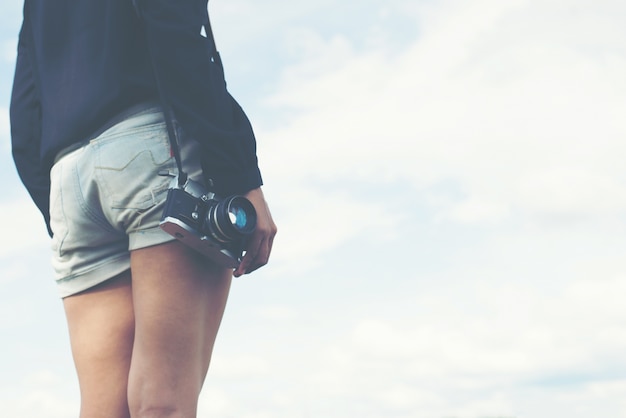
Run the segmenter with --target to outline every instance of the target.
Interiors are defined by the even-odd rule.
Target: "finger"
[[[269,239],[263,239],[260,244],[259,248],[256,254],[249,264],[246,268],[244,274],[248,274],[262,267],[268,263],[269,259],[269,250],[268,245]]]
[[[257,252],[248,266],[244,274],[248,274],[268,264],[271,253],[273,246],[274,240],[277,230],[274,224],[270,230],[263,234],[263,238],[260,243]]]
[[[254,239],[249,241],[246,250],[246,252],[239,265],[233,274],[236,278],[244,274],[248,271],[249,267],[256,257],[262,240]]]

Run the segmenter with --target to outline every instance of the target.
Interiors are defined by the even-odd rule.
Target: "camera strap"
[[[140,22],[143,27],[147,44],[153,72],[166,124],[171,150],[175,159],[178,171],[178,186],[183,187],[187,181],[189,175],[183,170],[179,142],[179,129],[174,118],[172,109],[163,90],[161,79],[155,60],[154,53],[156,46],[144,22],[142,12],[139,4],[139,0],[132,0],[133,5],[138,16]]]

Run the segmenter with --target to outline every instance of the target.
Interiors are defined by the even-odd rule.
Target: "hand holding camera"
[[[162,229],[180,241],[210,258],[221,266],[229,268],[239,268],[246,245],[247,238],[252,235],[256,228],[257,218],[256,210],[251,202],[243,196],[235,195],[224,198],[220,198],[213,193],[205,190],[202,185],[188,178],[184,184],[180,186],[178,177],[174,177],[168,193],[160,225]]]
[[[241,262],[234,272],[235,277],[250,273],[263,266],[268,263],[273,243],[274,238],[277,232],[277,228],[273,220],[268,206],[266,202],[261,188],[251,190],[244,196],[251,202],[255,209],[257,214],[256,223],[256,227],[252,234],[247,238],[246,245],[246,253]]]

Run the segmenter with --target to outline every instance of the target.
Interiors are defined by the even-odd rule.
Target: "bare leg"
[[[79,380],[81,396],[81,418],[130,418],[127,400],[127,383],[133,344],[134,321],[130,271],[120,275],[84,292],[63,299],[69,329],[72,352]]]
[[[187,418],[196,418],[198,397],[207,372],[216,336],[223,314],[230,286],[232,271],[217,267],[204,257],[176,241],[131,252],[131,266],[133,277],[133,295],[135,314],[135,340],[129,379],[128,399],[133,418],[147,417],[154,418],[168,417]]]

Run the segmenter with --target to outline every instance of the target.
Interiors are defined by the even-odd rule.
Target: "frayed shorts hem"
[[[159,227],[152,228],[134,231],[129,234],[129,249],[130,251],[148,247],[161,244],[175,240],[173,236],[165,232]]]
[[[88,271],[82,272],[63,278],[56,280],[58,291],[61,299],[79,293],[108,280],[130,269],[130,254],[123,254],[99,264]]]
[[[122,273],[130,268],[130,253],[123,254],[109,259],[87,271],[78,273],[67,277],[56,280],[58,290],[61,298],[68,297],[105,282]],[[136,250],[166,243],[176,239],[157,227],[143,230],[139,230],[129,234],[129,251]]]

